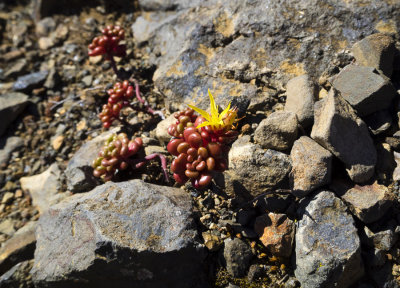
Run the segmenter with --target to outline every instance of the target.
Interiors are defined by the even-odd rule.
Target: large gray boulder
[[[190,196],[181,189],[147,184],[139,179],[126,182],[116,183],[109,182],[96,188],[86,194],[77,194],[52,207],[49,211],[40,217],[36,234],[37,242],[34,266],[32,270],[33,280],[37,287],[177,287],[204,287],[201,264],[203,260],[203,248],[199,245],[196,227],[191,215],[192,207]]]
[[[374,168],[377,160],[376,149],[371,138],[366,124],[358,117],[353,109],[342,97],[338,91],[332,88],[329,93],[315,108],[315,122],[311,133],[311,137],[322,146],[327,149],[343,162],[350,177],[354,182],[359,183],[368,181],[374,175]]]
[[[229,101],[238,96],[245,96],[251,101],[250,106],[266,103],[268,99],[275,96],[281,82],[303,74],[319,75],[329,66],[332,59],[338,53],[344,54],[343,49],[376,30],[391,29],[396,32],[395,24],[400,14],[400,2],[389,5],[384,1],[375,1],[373,5],[365,5],[358,1],[279,0],[266,2],[262,0],[230,1],[216,0],[203,1],[173,0],[164,1],[156,0],[142,0],[138,3],[146,10],[153,10],[138,17],[132,27],[135,45],[148,47],[150,54],[150,62],[157,67],[153,79],[158,90],[166,96],[167,104],[178,106],[183,103],[195,103],[204,108],[208,107],[207,89],[211,89],[219,105],[225,106]],[[263,88],[270,87],[275,89],[260,89],[259,82]]]
[[[296,240],[295,271],[295,275],[300,282],[302,287],[307,288],[348,287],[357,281],[364,274],[364,270],[361,255],[361,246],[353,218],[348,212],[345,204],[331,192],[327,191],[321,191],[311,198],[303,202],[299,212],[301,219],[298,223],[295,239]]]
[[[395,89],[387,77],[379,74],[373,67],[364,67],[351,64],[345,67],[335,78],[333,82],[333,87],[340,91],[342,96],[357,112],[359,116],[364,116],[389,107],[396,93]]]
[[[28,96],[22,93],[14,92],[10,92],[12,93],[8,93],[0,95],[0,136],[3,135],[7,128],[18,116],[24,109],[28,103]]]

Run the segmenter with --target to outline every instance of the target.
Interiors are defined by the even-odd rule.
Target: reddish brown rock
[[[292,252],[294,233],[294,223],[284,214],[269,213],[257,217],[254,225],[254,229],[259,236],[261,241],[270,251],[274,255],[280,257],[289,257]]]

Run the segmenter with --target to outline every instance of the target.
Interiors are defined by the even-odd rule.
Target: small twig
[[[162,118],[160,119],[165,119],[165,117],[161,111],[159,110],[156,111],[152,109],[149,105],[147,101],[146,101],[141,97],[139,83],[135,80],[133,78],[133,81],[135,85],[135,91],[136,97],[140,103],[141,102],[144,105],[148,113],[154,116],[154,115],[158,115]]]
[[[163,172],[166,182],[169,183],[169,178],[167,170],[167,164],[165,156],[162,155],[158,153],[155,153],[151,154],[142,159],[129,159],[129,161],[127,161],[137,169],[140,168],[145,165],[148,161],[152,160],[158,157],[160,159]]]

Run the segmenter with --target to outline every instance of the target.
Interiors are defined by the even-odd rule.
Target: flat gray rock
[[[327,150],[312,139],[306,136],[303,136],[296,140],[291,151],[290,156],[292,163],[292,169],[290,173],[290,178],[292,186],[293,194],[299,197],[304,197],[312,191],[331,182],[332,166],[332,161],[333,155]]]
[[[22,93],[14,92],[10,92],[12,93],[8,93],[0,95],[0,136],[3,135],[7,128],[18,116],[24,109],[28,103],[28,96]]]
[[[117,183],[109,182],[83,194],[77,194],[52,207],[40,217],[36,233],[37,241],[34,266],[31,272],[36,287],[127,287],[204,287],[204,281],[202,272],[203,250],[199,245],[196,227],[192,215],[191,197],[181,189],[144,183],[141,179]]]
[[[13,88],[14,91],[27,92],[28,92],[33,89],[36,88],[40,87],[45,81],[49,72],[47,71],[39,71],[22,76],[18,77],[17,81],[14,83]]]
[[[284,110],[290,112],[294,112],[297,116],[299,123],[305,128],[311,126],[313,122],[314,112],[314,104],[318,98],[318,88],[316,84],[311,80],[309,76],[305,74],[294,78],[290,80],[287,84],[286,91],[286,101]]]
[[[394,88],[390,81],[390,79],[385,76],[381,75],[372,67],[364,67],[351,64],[345,67],[335,78],[333,82],[333,87],[339,91],[344,99],[356,110],[359,116],[364,116],[389,107],[396,93]]]
[[[296,278],[301,282],[302,287],[307,288],[348,287],[354,283],[363,276],[364,272],[363,263],[361,257],[361,246],[353,218],[348,212],[345,204],[331,192],[327,191],[321,191],[311,198],[303,202],[299,212],[301,219],[298,223],[295,239],[296,243],[296,252],[295,259],[296,263],[295,274]]]
[[[332,88],[328,95],[321,101],[316,103],[315,112],[315,122],[311,133],[311,137],[322,146],[328,150],[343,162],[350,177],[355,183],[362,183],[368,181],[374,174],[374,169],[377,159],[376,149],[374,145],[366,125],[356,114],[352,107],[344,100],[338,91]]]
[[[393,67],[393,63],[395,51],[395,43],[392,37],[386,34],[381,33],[377,33],[369,36],[355,43],[352,48],[352,51],[358,65],[373,67],[378,70],[382,71],[382,73],[388,77],[392,76]]]
[[[297,137],[298,131],[298,122],[296,114],[293,112],[277,111],[272,113],[265,119],[260,122],[254,134],[254,141],[258,144],[263,148],[267,148],[276,150],[283,151],[290,149]]]

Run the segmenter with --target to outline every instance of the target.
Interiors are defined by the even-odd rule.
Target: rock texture
[[[298,123],[297,119],[296,114],[292,112],[276,111],[271,114],[259,124],[255,132],[254,137],[255,142],[263,148],[267,148],[276,150],[283,151],[290,149],[297,137],[298,131]]]
[[[374,175],[374,168],[377,160],[376,149],[370,136],[367,126],[355,113],[349,104],[343,99],[338,91],[332,89],[326,97],[315,108],[315,123],[312,129],[311,137],[322,146],[327,149],[343,162],[350,177],[355,183],[361,183],[369,180]]]
[[[306,136],[303,136],[296,140],[292,148],[290,156],[292,163],[292,168],[290,176],[293,192],[297,197],[303,197],[319,187],[320,187],[330,183],[332,171],[332,154],[327,150],[321,146],[312,139]]]
[[[373,67],[362,67],[351,64],[345,67],[335,78],[332,85],[338,90],[339,90],[342,96],[357,112],[361,117],[389,107],[396,93],[394,88],[390,81],[390,79],[376,72]]]
[[[272,255],[279,257],[289,257],[292,253],[293,244],[294,236],[294,223],[284,214],[269,213],[260,216],[255,219],[254,229],[258,235],[260,240],[266,248],[270,251]]]
[[[383,185],[380,185],[376,182],[371,185],[351,185],[350,183],[346,183],[335,181],[332,186],[335,191],[348,206],[352,213],[365,223],[371,223],[380,219],[388,210],[393,205],[394,195],[390,193],[387,187]]]
[[[15,150],[23,146],[24,144],[23,140],[19,137],[11,136],[13,137],[2,138],[0,141],[0,167],[7,164],[11,156],[11,153]]]
[[[235,277],[241,277],[245,275],[251,259],[253,255],[250,248],[243,240],[236,238],[232,239],[228,239],[225,241],[225,245],[223,253],[223,260],[227,270],[229,274]]]
[[[262,194],[267,190],[277,186],[285,180],[291,168],[290,158],[287,155],[270,149],[264,150],[259,146],[250,142],[250,137],[245,136],[235,141],[229,153],[229,169],[224,173],[226,181],[225,185],[227,193],[234,196],[246,194],[253,197]]]
[[[318,97],[318,88],[316,84],[312,81],[308,75],[302,75],[292,79],[287,83],[286,92],[287,98],[286,96],[285,111],[286,111],[295,113],[299,122],[302,126],[306,128],[313,124],[314,110],[314,104]]]
[[[374,5],[363,5],[358,1],[352,1],[282,0],[267,2],[261,0],[231,1],[214,0],[204,1],[170,0],[166,1],[150,0],[139,1],[145,10],[154,10],[138,17],[132,28],[135,41],[138,46],[145,45],[150,48],[150,62],[157,66],[153,79],[158,90],[167,97],[169,104],[195,103],[204,108],[208,106],[207,89],[211,88],[218,104],[225,106],[234,97],[242,95],[251,100],[250,107],[259,104],[276,93],[273,89],[259,89],[256,79],[261,80],[261,86],[278,86],[275,79],[288,79],[307,73],[311,75],[320,75],[327,67],[334,54],[375,30],[395,33],[400,4],[386,1],[373,1]]]
[[[20,262],[34,258],[33,257],[35,248],[36,240],[35,234],[36,228],[37,223],[32,221],[27,224],[16,232],[13,237],[7,240],[3,245],[0,250],[0,274],[2,275],[14,266]]]
[[[33,205],[37,206],[38,210],[42,213],[46,211],[51,205],[56,203],[60,200],[57,194],[60,187],[60,170],[57,163],[53,163],[47,170],[40,174],[34,176],[26,177],[22,177],[20,180],[22,189],[28,192],[31,196]]]
[[[69,162],[67,167],[65,173],[67,180],[68,190],[75,192],[79,192],[88,191],[94,187],[98,183],[98,179],[97,179],[92,175],[93,171],[92,164],[93,160],[97,158],[99,152],[104,143],[112,133],[116,133],[120,130],[117,128],[115,128],[110,131],[104,133],[87,142],[75,153],[73,157]]]
[[[161,287],[202,287],[203,280],[201,266],[203,259],[202,249],[198,248],[197,232],[191,214],[192,208],[190,196],[179,189],[147,184],[138,179],[126,182],[116,183],[109,182],[94,189],[88,193],[75,195],[54,206],[40,218],[37,230],[37,248],[35,252],[35,262],[32,272],[34,282],[37,287],[68,287],[75,285],[82,287]]]
[[[28,103],[28,96],[22,93],[12,92],[14,93],[7,93],[0,96],[0,136],[3,135],[7,128],[18,116],[24,109]]]
[[[308,288],[315,287],[348,287],[354,283],[364,274],[364,270],[361,255],[361,249],[360,242],[354,222],[353,218],[347,213],[345,204],[331,192],[327,191],[321,191],[309,200],[303,202],[300,212],[301,216],[296,233],[296,253],[295,260],[296,262],[295,275],[300,282],[302,287]]]
[[[373,67],[378,70],[382,71],[382,73],[388,77],[392,76],[393,66],[393,62],[395,51],[395,45],[392,37],[388,35],[382,33],[378,33],[369,36],[355,43],[352,48],[352,52],[356,60],[357,64],[362,66]]]

